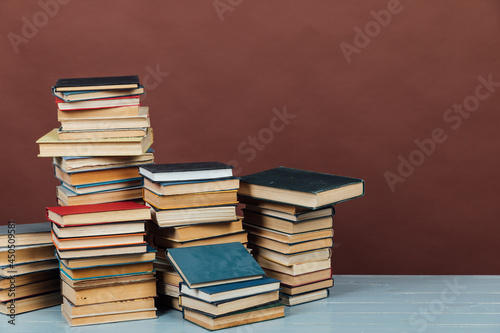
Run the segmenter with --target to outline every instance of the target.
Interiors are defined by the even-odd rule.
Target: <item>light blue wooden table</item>
[[[425,332],[429,333],[442,332],[472,332],[476,333],[489,332],[500,332],[500,276],[335,276],[335,285],[331,290],[330,298],[285,309],[285,318],[222,330],[221,332],[256,333],[279,332],[298,333],[347,332]],[[168,309],[159,309],[158,319],[70,328],[66,323],[58,306],[16,316],[16,326],[9,325],[7,316],[0,315],[0,332],[91,332],[122,333],[133,332],[137,333],[158,332],[166,333],[185,332],[209,332],[199,327],[183,320],[180,312]]]

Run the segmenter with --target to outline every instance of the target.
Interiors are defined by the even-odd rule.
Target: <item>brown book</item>
[[[261,267],[286,274],[294,276],[318,271],[331,268],[331,263],[330,259],[299,264],[289,266],[285,266],[262,257],[254,256],[254,257]]]
[[[2,289],[1,286],[2,276],[7,277],[15,276],[17,281],[19,281],[26,277],[26,275],[39,272],[47,272],[46,274],[51,273],[48,271],[58,268],[58,261],[55,257],[54,259],[45,260],[22,264],[16,265],[12,267],[10,265],[2,268],[0,268],[0,289]]]
[[[220,191],[237,190],[239,187],[239,178],[234,178],[226,179],[209,181],[205,182],[199,182],[174,184],[170,183],[167,185],[162,185],[162,183],[154,182],[144,177],[144,187],[158,195],[170,195],[191,194],[196,193]]]
[[[259,307],[246,311],[241,311],[236,313],[218,317],[211,316],[189,309],[184,309],[184,319],[185,319],[209,330],[215,330],[264,321],[284,317],[284,306],[280,303],[279,303],[268,306]]]
[[[236,205],[224,205],[220,206],[195,207],[184,209],[159,209],[152,208],[151,211],[153,221],[161,227],[185,226],[186,225],[203,224],[215,222],[228,222],[237,220],[236,211]]]
[[[245,223],[258,226],[265,228],[292,234],[324,229],[331,229],[333,226],[333,216],[322,217],[315,219],[297,222],[292,222],[275,217],[249,211],[244,211],[244,219]]]
[[[180,295],[179,288],[179,284],[175,285],[164,283],[158,282],[157,285],[157,290],[158,294],[161,294],[170,296],[175,297],[179,297]]]
[[[244,231],[242,225],[242,220],[237,220],[239,221],[202,224],[196,225],[161,228],[153,223],[148,223],[148,232],[174,241],[181,242],[213,237],[231,234]]]
[[[153,272],[153,262],[147,262],[145,263],[141,263],[121,265],[103,266],[78,269],[67,269],[64,265],[60,264],[60,270],[74,280],[92,278],[121,275],[124,274],[142,273]]]
[[[334,233],[333,229],[322,229],[308,232],[300,233],[290,234],[248,224],[245,223],[244,226],[247,231],[251,233],[262,237],[267,238],[281,242],[286,243],[296,243],[301,242],[310,241],[323,238],[333,237]]]
[[[312,210],[308,208],[278,202],[263,200],[259,200],[259,199],[246,196],[238,196],[238,200],[246,205],[250,205],[265,209],[282,212],[291,215],[295,215],[303,213],[309,212]]]
[[[321,289],[329,288],[333,286],[333,279],[329,278],[329,279],[312,283],[295,287],[293,287],[281,284],[281,293],[289,295],[296,295]]]
[[[105,315],[96,316],[76,317],[71,317],[64,311],[62,312],[64,317],[71,326],[79,326],[97,324],[109,323],[140,320],[157,318],[155,310],[128,312]]]
[[[143,195],[145,201],[159,209],[173,209],[193,207],[210,206],[237,204],[237,190],[222,191],[198,193],[171,195],[160,196],[144,188]]]
[[[87,237],[94,236],[116,235],[123,234],[145,233],[146,231],[145,221],[132,221],[130,222],[118,222],[95,225],[64,227],[59,227],[55,222],[52,226],[52,229],[55,235],[59,238]]]
[[[96,109],[86,109],[78,110],[64,111],[58,110],[57,113],[58,121],[70,119],[96,118],[124,117],[139,116],[139,105],[135,106],[130,106],[116,107]]]
[[[99,139],[115,138],[136,137],[144,137],[147,133],[147,128],[130,128],[128,129],[110,129],[88,130],[79,130],[67,131],[59,130],[58,134],[61,140],[76,140]]]
[[[10,289],[11,285],[20,286],[30,284],[47,280],[57,279],[59,276],[58,262],[54,259],[51,263],[50,267],[52,267],[51,269],[32,272],[30,273],[14,276],[0,277],[0,289]],[[15,269],[18,270],[18,267],[15,266]],[[23,264],[18,266],[24,266]]]
[[[156,276],[158,280],[159,281],[166,284],[176,285],[178,286],[180,282],[182,282],[183,281],[180,275],[172,268],[172,271],[168,270],[157,270],[156,272]]]
[[[326,248],[315,250],[302,252],[294,254],[284,254],[274,251],[259,247],[256,247],[251,244],[248,245],[253,249],[255,255],[265,258],[285,266],[290,266],[298,264],[306,263],[315,261],[326,260],[331,258],[331,248]]]
[[[262,214],[279,218],[287,220],[294,222],[305,221],[312,219],[323,217],[333,216],[334,212],[333,206],[325,208],[314,210],[307,210],[303,212],[296,214],[290,214],[285,212],[264,208],[260,206],[254,206],[246,203],[244,211],[250,211]]]
[[[301,304],[321,299],[326,298],[327,298],[329,294],[328,289],[324,289],[320,290],[317,290],[309,292],[299,295],[294,295],[281,294],[280,297],[280,301],[284,304],[290,306]]]
[[[327,248],[331,247],[333,244],[333,238],[327,238],[319,239],[311,241],[290,244],[286,243],[282,243],[277,241],[261,237],[253,234],[249,234],[248,239],[251,244],[285,254],[289,254],[302,252],[316,249]]]
[[[97,183],[117,180],[121,180],[141,177],[138,171],[138,167],[132,166],[133,167],[116,168],[72,173],[67,173],[55,166],[55,176],[60,180],[68,184],[73,185],[80,185]]]
[[[27,297],[36,295],[44,293],[56,291],[60,289],[60,281],[56,278],[57,279],[46,280],[20,286],[17,286],[13,292],[9,289],[4,289],[0,290],[0,302],[6,302],[15,299]]]
[[[148,273],[144,274],[134,274],[112,277],[108,277],[96,278],[84,280],[77,280],[77,281],[69,279],[66,275],[62,274],[60,276],[61,280],[65,282],[69,286],[75,290],[79,290],[90,289],[101,287],[110,287],[120,285],[126,285],[132,283],[147,282],[156,281],[153,273]]]
[[[64,311],[71,317],[97,316],[101,315],[114,314],[124,312],[130,312],[151,310],[155,310],[154,298],[150,298],[136,299],[112,302],[88,305],[76,306],[72,304],[65,298],[63,298],[62,311]]]
[[[84,248],[64,250],[62,251],[56,248],[56,252],[58,257],[62,259],[69,259],[101,256],[118,255],[132,254],[145,253],[147,250],[147,243],[145,242],[140,244],[121,246],[95,247],[97,248]]]
[[[228,243],[236,242],[240,242],[243,244],[247,244],[247,233],[243,232],[227,235],[209,238],[194,240],[193,241],[181,242],[174,241],[160,236],[154,236],[154,243],[159,246],[167,248],[181,248],[186,247],[206,245]]]
[[[122,201],[126,201],[138,199],[142,198],[142,189],[141,187],[103,192],[84,194],[77,195],[73,193],[61,186],[57,186],[57,197],[60,202],[65,206],[86,205]]]
[[[86,118],[68,118],[59,120],[63,130],[82,130],[105,129],[141,128],[146,127],[150,127],[149,108],[146,106],[139,108],[138,115],[130,116],[116,117],[110,116],[106,117]]]
[[[51,259],[55,258],[54,252],[55,248],[53,244],[43,244],[41,245],[36,245],[24,246],[16,247],[15,260],[15,264],[19,264],[38,261]],[[13,262],[9,262],[9,255],[8,248],[2,248],[0,251],[0,266],[6,266],[11,264]]]
[[[133,299],[156,297],[156,281],[142,282],[103,287],[98,287],[90,289],[86,289],[76,290],[70,287],[67,283],[63,281],[62,286],[62,294],[73,304],[78,306],[83,305],[95,304]]]
[[[154,162],[154,157],[152,152],[147,152],[137,156],[98,156],[73,159],[66,159],[62,157],[53,157],[53,164],[60,168],[65,172],[77,172],[97,170],[114,168],[135,166],[143,164],[150,164]]]
[[[0,312],[7,315],[18,314],[53,306],[58,305],[62,303],[62,297],[60,292],[56,291],[35,296],[18,299],[13,302],[12,301],[3,303],[0,303]]]
[[[156,255],[154,252],[150,252],[146,253],[143,253],[124,255],[107,256],[91,258],[65,259],[61,260],[62,264],[70,269],[75,269],[88,267],[101,266],[116,265],[132,263],[144,262],[153,261]]]
[[[263,268],[267,276],[280,280],[282,284],[295,287],[296,286],[300,286],[320,281],[322,280],[331,279],[331,269],[327,269],[310,273],[294,276],[278,272]]]
[[[118,235],[94,236],[89,237],[67,238],[59,238],[52,232],[52,238],[53,242],[57,249],[61,251],[65,250],[80,249],[103,247],[122,246],[127,245],[144,244],[144,239],[145,233],[128,234]]]

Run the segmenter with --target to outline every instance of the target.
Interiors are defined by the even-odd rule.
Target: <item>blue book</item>
[[[233,299],[274,291],[280,289],[280,280],[265,276],[260,279],[245,281],[230,283],[219,285],[199,288],[197,289],[189,288],[186,284],[182,283],[180,285],[180,293],[198,299],[211,303]]]
[[[261,278],[265,273],[246,249],[240,242],[229,243],[181,248],[172,248],[167,251],[167,256],[186,284],[191,288],[197,288],[228,283],[257,279]]]

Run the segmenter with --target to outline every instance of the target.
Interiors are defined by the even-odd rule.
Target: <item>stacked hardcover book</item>
[[[137,76],[88,78],[72,79],[59,79],[52,90],[56,98],[58,120],[62,126],[58,129],[54,129],[38,140],[41,157],[53,157],[54,173],[56,178],[62,182],[57,188],[57,197],[59,205],[76,205],[142,199],[141,177],[138,172],[138,165],[153,163],[153,151],[147,149],[152,145],[153,136],[150,124],[148,108],[140,105],[140,94],[144,94],[144,89],[140,84]]]
[[[4,226],[0,226],[0,313],[14,315],[59,304],[61,300],[58,264],[54,251],[55,250],[50,238],[51,223],[44,223],[22,224],[18,225],[10,223]]]
[[[169,259],[184,281],[180,285],[180,304],[183,310],[183,315],[185,319],[210,330],[215,330],[282,317],[284,316],[284,307],[279,300],[279,280],[264,276],[264,272],[240,242],[219,244],[170,249],[167,254]]]
[[[73,326],[152,318],[157,317],[153,299],[156,295],[156,282],[153,269],[154,250],[149,248],[145,240],[147,220],[151,218],[150,208],[142,204],[142,180],[138,171],[139,165],[153,163],[153,155],[149,148],[152,143],[152,135],[147,108],[140,106],[139,95],[145,92],[136,76],[66,79],[59,80],[53,88],[58,108],[58,117],[62,127],[53,130],[38,140],[41,157],[53,157],[55,175],[62,183],[57,189],[58,207],[48,207],[46,213],[52,224],[52,240],[58,256],[63,300],[62,312],[67,321]]]
[[[241,218],[236,217],[237,192],[240,180],[232,175],[232,166],[218,162],[201,162],[199,163],[162,164],[140,166],[139,173],[144,176],[144,200],[151,208],[154,223],[149,224],[148,229],[150,240],[158,250],[158,256],[156,265],[158,281],[158,292],[169,297],[163,298],[175,308],[179,309],[177,302],[179,291],[178,283],[180,278],[164,255],[166,249],[235,242],[247,244],[247,233],[243,230]]]
[[[239,193],[239,200],[247,205],[244,211],[244,227],[249,233],[249,245],[255,252],[255,258],[267,275],[281,281],[281,301],[287,305],[294,305],[328,297],[328,288],[333,286],[331,266],[331,248],[333,244],[333,226],[334,204],[364,195],[364,182],[359,179],[281,167],[258,173],[242,177]]]

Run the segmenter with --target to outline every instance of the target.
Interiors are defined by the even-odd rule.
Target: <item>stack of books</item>
[[[142,199],[141,177],[138,172],[138,165],[153,163],[153,152],[147,149],[152,145],[153,137],[148,108],[140,105],[140,95],[144,93],[144,88],[140,85],[138,76],[59,79],[52,90],[56,98],[58,121],[62,124],[60,128],[52,130],[37,141],[40,151],[39,157],[53,157],[54,175],[62,183],[57,188],[58,203],[65,206]]]
[[[52,223],[52,240],[55,245],[59,263],[63,299],[62,312],[67,321],[73,326],[143,319],[156,318],[156,310],[153,299],[156,295],[156,281],[153,270],[154,250],[149,249],[144,239],[146,219],[150,219],[150,208],[144,205],[130,201],[128,202],[105,203],[92,205],[47,207],[47,217]]]
[[[247,244],[247,235],[242,226],[242,220],[236,216],[237,192],[239,185],[239,178],[233,177],[232,166],[218,162],[200,162],[196,163],[162,164],[144,165],[139,168],[139,172],[144,178],[144,200],[151,208],[154,223],[148,224],[148,231],[152,244],[158,248],[158,256],[156,265],[158,280],[158,292],[166,296],[166,303],[173,304],[174,308],[179,309],[177,298],[179,294],[178,282],[180,278],[163,254],[166,249],[235,242]]]
[[[167,251],[167,256],[184,281],[180,285],[180,305],[183,310],[183,317],[189,321],[210,330],[215,330],[282,317],[284,317],[284,307],[279,300],[279,281],[269,277],[265,277],[262,269],[252,257],[246,248],[239,242],[171,249]]]
[[[50,223],[19,224],[11,224],[0,226],[0,312],[9,315],[15,315],[26,312],[56,305],[61,303],[61,299],[58,264],[54,251],[54,247],[51,242]]]
[[[247,205],[244,211],[244,227],[249,233],[249,245],[254,251],[256,260],[269,276],[281,280],[281,301],[287,305],[294,305],[328,297],[328,288],[333,286],[331,266],[331,248],[333,244],[333,216],[335,212],[333,205],[340,202],[364,195],[364,181],[359,179],[282,167],[280,167],[242,177],[238,199]]]

